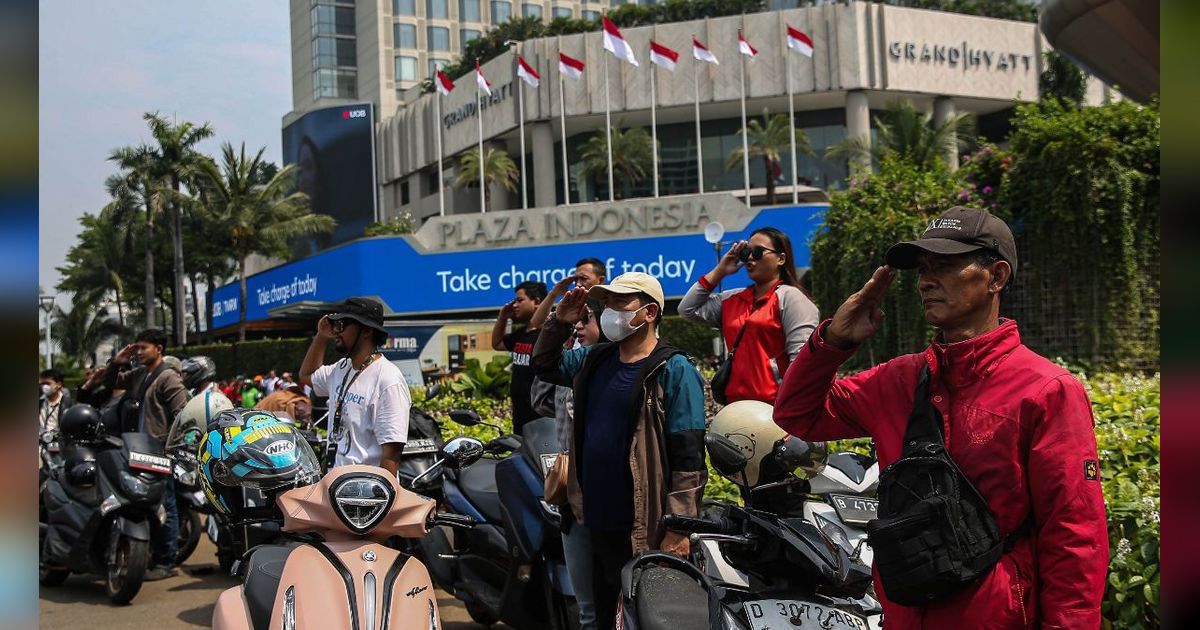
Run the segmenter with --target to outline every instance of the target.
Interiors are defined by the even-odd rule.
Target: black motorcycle
[[[729,630],[778,630],[810,627],[850,630],[865,630],[878,627],[879,606],[869,595],[872,574],[853,547],[828,524],[823,527],[799,514],[758,509],[751,500],[747,507],[726,503],[711,504],[700,519],[668,514],[664,519],[665,527],[690,534],[694,554],[691,561],[667,553],[651,552],[639,554],[623,568],[617,627],[623,630],[712,629]],[[713,467],[724,476],[736,479],[746,464],[746,457],[736,444],[724,436],[709,434],[705,438]],[[709,558],[698,551],[704,542],[716,542],[721,554]],[[705,564],[717,561],[733,569],[731,579],[723,579],[722,573]],[[745,488],[745,496],[752,496],[751,488]]]
[[[114,604],[126,604],[139,592],[150,558],[151,533],[158,530],[160,505],[172,464],[159,441],[144,433],[106,434],[95,410],[89,408],[74,415],[95,417],[86,421],[87,429],[63,430],[63,466],[53,470],[40,489],[40,496],[45,520],[39,523],[40,542],[39,581],[44,586],[58,586],[72,573],[103,575],[107,596]]]

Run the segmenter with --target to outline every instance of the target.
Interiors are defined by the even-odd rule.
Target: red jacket
[[[835,349],[819,338],[826,325],[820,326],[788,370],[776,402],[774,417],[777,424],[792,434],[808,440],[829,440],[872,436],[882,469],[899,457],[921,364],[929,363],[932,374],[930,397],[944,418],[949,453],[991,506],[1002,535],[1015,530],[1033,510],[1034,533],[1021,539],[983,579],[954,595],[924,607],[907,607],[889,603],[877,577],[875,583],[887,628],[1098,628],[1108,562],[1108,538],[1090,402],[1082,385],[1069,373],[1022,345],[1015,320],[1002,320],[998,328],[976,338],[953,344],[934,343],[921,354],[905,355],[858,374],[835,381],[835,371],[854,352]]]

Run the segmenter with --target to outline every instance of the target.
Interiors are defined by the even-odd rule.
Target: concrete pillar
[[[846,121],[848,138],[860,137],[864,139],[866,148],[870,149],[870,116],[868,99],[865,91],[859,90],[846,92]],[[862,170],[871,170],[870,157],[851,158],[851,171]]]
[[[956,112],[956,107],[954,101],[949,97],[942,96],[935,99],[934,104],[933,118],[932,121],[935,127],[943,125],[948,120],[954,116]],[[954,134],[955,142],[948,148],[944,158],[947,164],[951,170],[957,170],[959,164],[957,138]]]
[[[554,135],[552,125],[548,122],[531,123],[531,151],[532,155],[530,176],[534,185],[532,203],[532,207],[553,207],[556,203],[556,163],[554,145]]]

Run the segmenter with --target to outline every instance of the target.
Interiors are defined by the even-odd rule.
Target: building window
[[[341,69],[319,68],[313,72],[313,89],[314,99],[325,98],[341,98],[350,99],[357,98],[357,71],[352,69]]]
[[[339,66],[356,67],[356,40],[347,38],[320,37],[313,39],[313,66]]]
[[[428,77],[432,78],[437,71],[442,69],[449,65],[449,60],[444,59],[430,58],[428,61]]]
[[[498,24],[506,22],[511,19],[511,6],[510,2],[502,0],[492,0],[490,4],[491,12],[491,24]]]
[[[408,181],[403,181],[405,182],[401,182],[399,189],[400,195],[400,205],[408,205],[410,202],[410,190]]]
[[[427,29],[428,45],[428,49],[432,51],[450,51],[450,33],[449,28],[445,27],[429,26]]]
[[[459,0],[459,20],[469,22],[482,22],[481,10],[480,5],[480,0]]]
[[[325,5],[318,5],[312,8],[311,14],[313,34],[324,34],[355,35],[355,24],[354,9],[350,7],[336,7]]]
[[[472,40],[479,38],[481,34],[480,30],[468,29],[460,29],[460,45],[463,52],[465,52],[468,43]]]
[[[415,25],[409,24],[396,23],[394,26],[394,39],[393,43],[395,48],[413,49],[417,48],[417,30]]]
[[[522,3],[522,15],[525,17],[535,17],[540,18],[543,14],[543,8],[540,4],[528,3]]]
[[[417,73],[417,58],[409,56],[397,56],[395,59],[395,80],[405,82],[414,82],[418,80]]]
[[[448,7],[447,0],[426,0],[426,18],[439,18],[443,19],[448,18]]]
[[[768,0],[768,8],[773,11],[797,8],[799,4],[798,0]]]
[[[573,12],[571,8],[567,7],[553,7],[552,10],[552,16],[555,18],[563,17],[567,18],[571,18],[573,16]]]
[[[582,10],[582,19],[586,20],[595,21],[599,20],[600,16],[599,12],[591,10]]]
[[[393,0],[392,4],[393,8],[393,14],[397,16],[416,16],[416,10],[415,8],[416,0]]]

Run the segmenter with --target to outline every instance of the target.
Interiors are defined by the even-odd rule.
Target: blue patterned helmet
[[[320,479],[320,465],[314,452],[295,426],[280,419],[268,412],[256,409],[236,408],[215,414],[207,425],[207,430],[199,445],[200,484],[207,498],[218,511],[233,516],[242,506],[242,487],[265,491],[311,484]]]

